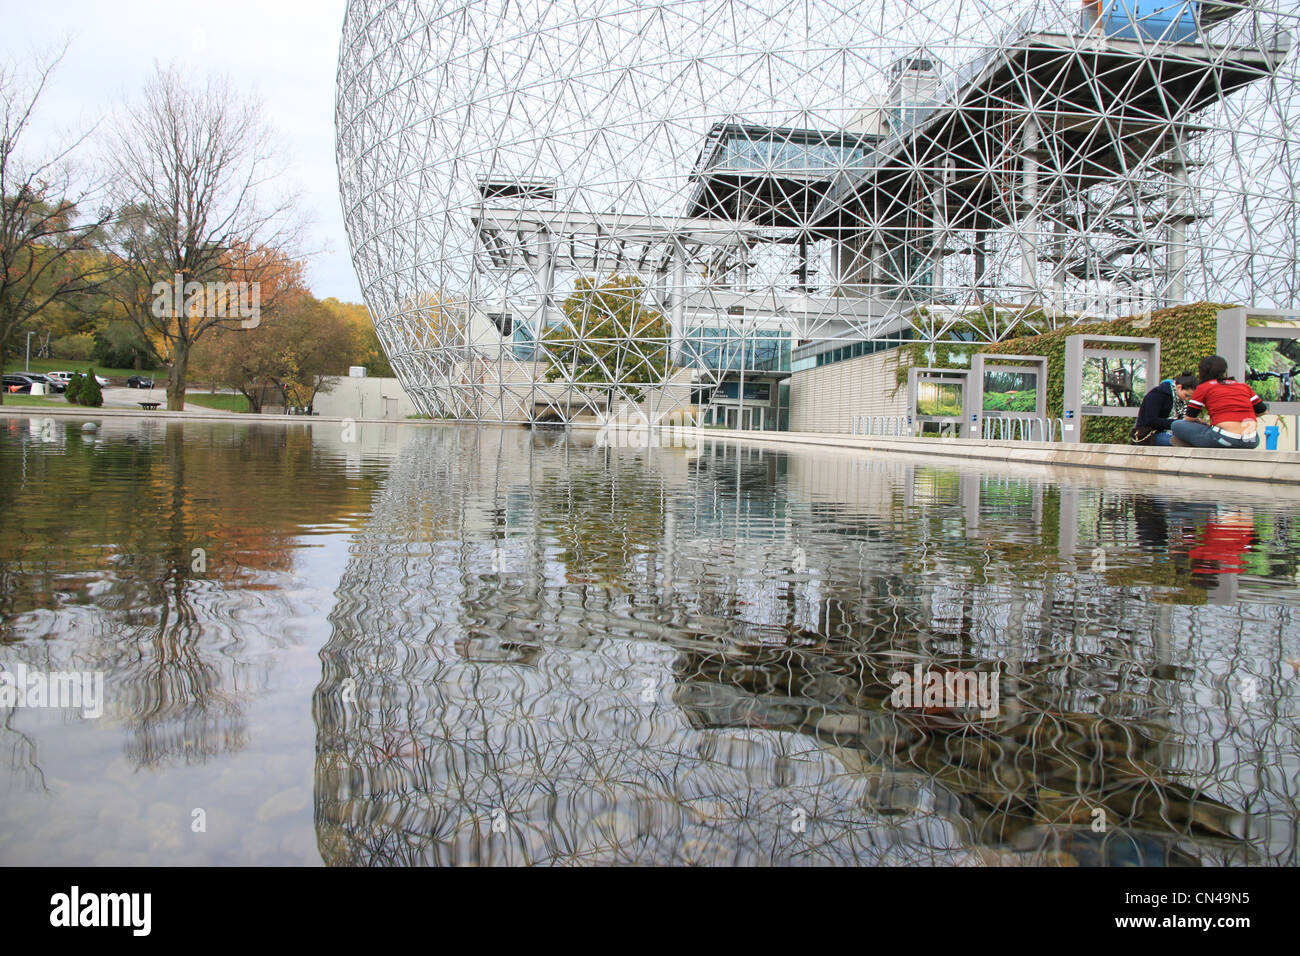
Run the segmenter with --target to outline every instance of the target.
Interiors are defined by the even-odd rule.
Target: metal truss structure
[[[364,294],[395,370],[421,410],[438,417],[492,421],[668,416],[737,407],[741,415],[711,419],[745,427],[776,427],[793,347],[829,338],[877,341],[1004,338],[1027,320],[1037,329],[1205,299],[1288,309],[1298,304],[1300,211],[1293,152],[1300,111],[1292,37],[1300,33],[1300,3],[1146,0],[1042,0],[1038,2],[697,0],[349,0],[341,47],[337,99],[338,167],[349,241]]]

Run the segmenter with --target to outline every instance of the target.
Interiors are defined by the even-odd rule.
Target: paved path
[[[140,402],[155,402],[159,404],[159,411],[165,408],[167,400],[165,387],[160,386],[150,389],[135,389],[122,386],[110,386],[101,388],[103,403],[102,409],[127,410],[139,414],[151,414],[140,407]],[[210,409],[192,402],[187,402],[184,414],[239,414]],[[51,402],[50,408],[56,410],[76,409],[76,406],[67,406],[62,393],[48,396]],[[12,406],[15,411],[27,409],[35,411],[44,406]],[[190,394],[211,394],[205,389],[192,390]],[[218,394],[231,392],[219,389]],[[8,411],[10,406],[5,405],[4,410]]]
[[[165,408],[167,400],[166,389],[161,385],[152,389],[135,389],[124,387],[106,387],[102,389],[105,408],[121,408],[141,412],[139,402],[158,402],[161,408]],[[188,401],[185,410],[185,414],[214,411]],[[203,394],[208,394],[206,389],[194,391]]]

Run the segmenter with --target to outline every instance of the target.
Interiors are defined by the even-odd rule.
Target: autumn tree
[[[179,296],[180,309],[160,300],[158,290],[235,283],[241,290],[258,289],[262,314],[275,309],[275,291],[267,287],[273,271],[283,267],[284,253],[295,251],[301,229],[293,196],[270,194],[281,170],[274,163],[273,140],[257,100],[238,96],[225,80],[211,79],[203,86],[193,85],[174,70],[159,70],[138,102],[112,132],[109,162],[121,213],[113,235],[115,251],[123,269],[116,290],[128,316],[148,336],[171,369],[166,393],[168,410],[183,410],[191,349],[210,331],[254,328],[258,320],[211,307],[211,298]]]
[[[357,332],[359,343],[359,353],[352,364],[363,366],[367,369],[367,374],[373,377],[393,377],[394,373],[385,351],[375,330],[372,318],[368,309],[364,304],[346,303],[332,297],[321,300],[321,305],[340,316],[350,323]]]
[[[331,311],[314,298],[308,297],[295,308],[288,310],[277,330],[282,342],[281,351],[288,356],[285,373],[279,381],[294,406],[310,407],[318,392],[327,390],[329,377],[346,375],[350,365],[355,364],[362,353],[362,338],[354,325]]]
[[[236,389],[247,398],[251,412],[260,412],[267,395],[283,396],[287,404],[310,407],[319,391],[326,389],[329,376],[344,375],[362,349],[361,339],[354,324],[303,291],[281,299],[280,307],[255,329],[246,331],[218,330],[193,349],[194,372],[213,383]]]
[[[463,344],[463,337],[466,327],[467,310],[465,301],[438,290],[421,292],[402,301],[397,311],[403,319],[401,327],[408,346],[418,349],[432,349],[452,347]]]
[[[43,313],[90,291],[105,279],[104,258],[90,255],[110,215],[106,209],[86,215],[82,210],[91,202],[95,187],[77,184],[82,180],[69,158],[82,141],[78,139],[65,149],[31,160],[19,151],[59,56],[37,70],[33,79],[24,80],[12,66],[0,65],[0,373],[7,354],[16,348],[19,336]]]
[[[655,384],[666,379],[671,331],[663,315],[645,305],[645,286],[636,276],[615,276],[598,285],[594,279],[582,278],[561,305],[566,321],[546,330],[541,337],[542,346],[551,356],[552,366],[545,375],[550,382],[565,375],[575,382],[632,384]]]

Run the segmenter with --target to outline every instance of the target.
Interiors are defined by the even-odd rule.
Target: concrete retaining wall
[[[897,374],[900,349],[892,349],[794,373],[790,380],[790,427],[792,432],[849,433],[853,416],[907,416],[907,387],[898,387]]]
[[[318,392],[313,403],[313,411],[322,416],[348,418],[404,419],[419,412],[396,378],[335,376],[328,379],[331,384],[329,390]]]
[[[1151,448],[1122,445],[1066,445],[1061,443],[844,436],[846,435],[787,432],[777,433],[699,429],[694,432],[701,438],[780,444],[826,446],[885,453],[930,456],[938,459],[975,460],[1020,464],[1037,464],[1184,475],[1190,477],[1275,482],[1300,487],[1300,452],[1236,451],[1186,448]]]

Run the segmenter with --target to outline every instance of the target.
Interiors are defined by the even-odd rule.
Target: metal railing
[[[907,416],[888,416],[882,415],[870,416],[861,415],[850,417],[850,435],[877,436],[910,437],[912,432]]]
[[[1063,434],[1063,418],[984,418],[982,424],[981,437],[986,440],[1032,441],[1057,442]]]
[[[981,439],[986,440],[1057,442],[1062,440],[1064,429],[1064,419],[1057,417],[1018,417],[1014,418],[983,418],[981,426]],[[860,436],[913,437],[913,428],[906,416],[866,415],[850,416],[849,435]]]

